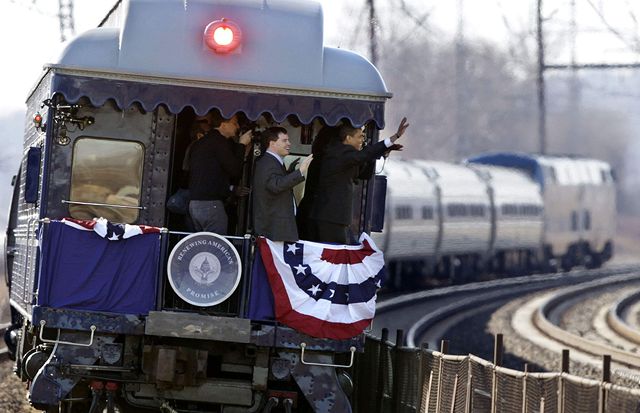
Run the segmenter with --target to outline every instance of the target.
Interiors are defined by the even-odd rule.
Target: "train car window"
[[[571,216],[571,227],[572,231],[577,231],[578,229],[578,215],[577,211],[572,211]]]
[[[609,170],[605,168],[600,169],[601,183],[611,183],[615,181],[613,170]]]
[[[447,211],[449,216],[452,217],[457,217],[468,216],[468,213],[467,206],[464,204],[457,203],[447,204]]]
[[[399,206],[397,207],[396,208],[396,219],[401,220],[412,219],[413,217],[413,211],[411,207],[412,206]]]
[[[584,229],[586,230],[590,230],[591,228],[591,221],[590,212],[589,210],[585,210],[584,212],[583,210],[583,219]]]
[[[540,215],[541,210],[537,205],[529,204],[522,204],[524,205],[520,205],[519,209],[520,215],[525,216],[536,216]]]
[[[122,223],[134,223],[138,217],[140,202],[144,155],[144,148],[142,144],[136,142],[94,138],[78,138],[74,144],[71,178],[70,201],[69,212],[71,217],[79,219],[91,219],[95,217],[103,217],[111,221]],[[73,202],[81,202],[87,204],[73,204]]]
[[[434,214],[433,207],[429,206],[423,206],[422,209],[422,219],[425,220],[431,220],[434,218]]]
[[[485,215],[485,208],[483,205],[479,204],[473,204],[469,206],[469,210],[470,216],[477,217],[484,217]]]
[[[512,216],[518,215],[518,209],[517,205],[513,204],[502,204],[501,209],[502,215],[514,215]]]

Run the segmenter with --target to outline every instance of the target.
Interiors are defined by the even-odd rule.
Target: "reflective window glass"
[[[111,221],[121,223],[134,223],[138,217],[140,202],[144,155],[144,149],[142,145],[136,142],[90,138],[80,138],[75,141],[73,156],[69,212],[73,218],[82,219],[91,219],[95,217],[103,217]],[[80,202],[88,204],[76,204],[72,202]]]

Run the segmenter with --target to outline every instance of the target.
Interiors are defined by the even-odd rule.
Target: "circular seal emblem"
[[[224,301],[232,295],[239,283],[241,275],[241,264],[238,252],[228,240],[217,234],[206,232],[199,232],[188,236],[183,239],[173,248],[168,261],[168,276],[171,286],[177,295],[188,303],[202,307],[214,306]]]

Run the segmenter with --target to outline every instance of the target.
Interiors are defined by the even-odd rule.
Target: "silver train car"
[[[598,160],[559,156],[541,156],[509,153],[479,155],[459,164],[423,160],[399,161],[390,159],[379,163],[378,168],[388,181],[384,230],[374,238],[384,250],[389,267],[390,288],[422,287],[445,280],[455,283],[476,280],[486,274],[523,274],[542,271],[570,270],[574,266],[598,267],[612,257],[616,220],[615,185],[611,166]]]
[[[4,338],[16,361],[15,372],[25,383],[31,405],[49,412],[270,412],[351,412],[348,391],[354,387],[345,371],[364,348],[364,334],[334,339],[308,335],[252,311],[257,297],[269,290],[269,284],[258,285],[255,270],[257,243],[252,231],[250,204],[246,198],[229,204],[230,235],[192,232],[185,217],[166,208],[171,195],[184,186],[183,161],[200,116],[216,111],[223,120],[238,115],[248,127],[285,126],[292,141],[291,160],[309,155],[313,138],[322,127],[348,119],[354,126],[365,127],[368,143],[375,143],[384,124],[384,105],[391,96],[375,66],[358,54],[323,45],[323,11],[318,1],[261,0],[127,0],[118,3],[99,26],[71,40],[57,60],[47,64],[28,97],[23,159],[16,177],[5,246],[12,324]],[[353,232],[371,232],[376,179],[358,185],[353,218]],[[261,152],[256,141],[247,152],[239,184],[250,185],[252,160]],[[97,217],[128,226],[98,229]],[[125,231],[144,232],[127,239]]]

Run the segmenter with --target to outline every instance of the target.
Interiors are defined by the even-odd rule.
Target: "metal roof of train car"
[[[576,156],[531,154],[521,153],[500,152],[483,154],[469,158],[465,161],[472,163],[486,164],[517,168],[525,171],[544,188],[544,178],[543,167],[552,167],[556,182],[561,185],[600,184],[612,180],[610,164],[600,160]]]
[[[113,98],[119,106],[125,107],[137,101],[147,110],[162,103],[175,113],[190,105],[201,115],[211,108],[204,101],[214,99],[222,102],[217,108],[229,116],[239,110],[251,112],[249,117],[257,117],[256,108],[273,106],[262,101],[276,94],[284,96],[300,96],[294,103],[279,100],[273,114],[277,121],[292,113],[297,114],[305,124],[313,110],[320,111],[327,122],[334,125],[344,116],[357,125],[372,119],[383,128],[383,103],[390,95],[378,70],[366,59],[354,52],[323,46],[323,13],[320,3],[312,0],[129,0],[119,4],[104,25],[81,34],[67,45],[56,62],[47,66],[59,72],[94,78],[107,78],[156,85],[153,92],[128,84],[115,91],[99,90],[107,86],[86,82],[81,92],[69,83],[54,82],[54,92],[61,92],[69,99],[76,100],[82,92],[96,105]],[[234,21],[242,29],[242,41],[238,50],[225,54],[217,53],[207,47],[203,37],[205,27],[211,22],[224,18]],[[187,99],[165,87],[174,85],[221,91],[214,95],[187,93]],[[364,105],[345,111],[322,101],[323,97],[350,100],[350,106],[360,100]],[[241,104],[223,103],[237,90],[260,95]],[[321,99],[302,99],[314,95]]]

